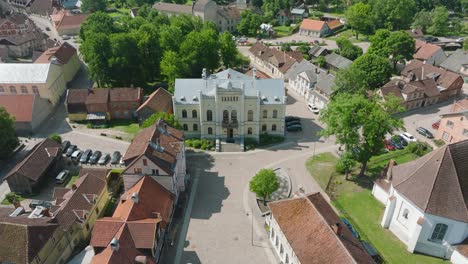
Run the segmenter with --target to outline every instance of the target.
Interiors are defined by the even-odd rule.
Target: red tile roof
[[[53,59],[55,57],[59,63],[63,65],[68,63],[73,56],[77,54],[77,52],[75,48],[68,43],[64,42],[58,47],[54,47],[47,50],[40,55],[34,62],[35,63],[47,63]]]
[[[309,19],[304,19],[301,24],[300,27],[302,29],[313,31],[320,31],[324,27],[325,23],[324,21]]]
[[[409,64],[408,63],[401,73],[401,75],[409,78],[413,76],[417,79],[421,80],[422,79],[426,79],[433,75],[439,76],[436,79],[437,84],[447,89],[448,88],[457,82],[460,84],[456,87],[452,87],[452,89],[461,89],[463,84],[463,80],[461,76],[455,73],[436,67],[432,65],[426,64],[419,60],[412,60]]]
[[[172,94],[165,89],[163,88],[158,88],[156,91],[151,94],[148,98],[137,110],[137,112],[141,111],[143,108],[147,107],[156,112],[160,112],[173,113],[172,96]]]
[[[74,14],[76,15],[65,14],[58,23],[57,27],[56,25],[57,30],[70,29],[75,29],[80,27],[82,23],[86,20],[87,16],[86,14]]]
[[[23,95],[18,94],[16,95],[0,95],[0,107],[4,107],[8,113],[14,117],[16,122],[31,122],[32,120],[34,104],[35,99],[35,95],[31,94],[27,94]]]
[[[110,98],[110,102],[140,102],[142,99],[143,93],[143,89],[138,87],[134,88],[110,88],[109,91]]]
[[[376,263],[366,252],[361,244],[351,233],[342,222],[339,217],[320,193],[315,193],[304,197],[282,200],[269,203],[272,215],[278,224],[300,262],[309,264],[318,263],[336,264],[355,263]],[[338,235],[332,228],[337,223],[341,225],[341,234]]]
[[[249,50],[253,55],[257,57],[263,61],[268,62],[272,64],[277,67],[280,72],[285,73],[297,62],[303,61],[303,57],[299,58],[290,56],[289,54],[281,51],[275,48],[271,48],[260,42],[256,42]]]
[[[416,59],[425,60],[430,59],[434,54],[440,50],[442,50],[442,48],[436,45],[429,43],[416,39],[416,53],[412,56]]]
[[[328,22],[327,23],[328,27],[333,30],[339,27],[345,25],[338,19],[334,20],[332,20]]]
[[[107,103],[109,99],[109,89],[105,88],[97,88],[95,89],[90,89],[86,90],[88,91],[86,100],[86,104],[107,104]]]

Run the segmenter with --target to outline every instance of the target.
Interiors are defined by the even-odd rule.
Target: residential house
[[[82,169],[78,179],[70,189],[64,188],[55,188],[54,193],[55,204],[48,208],[40,206],[31,211],[24,207],[10,208],[0,208],[0,251],[0,263],[30,263],[35,264],[58,263],[65,263],[79,246],[89,239],[90,233],[97,218],[102,215],[109,198],[106,186],[106,176],[109,170],[105,169]]]
[[[173,101],[175,118],[182,126],[187,137],[214,139],[221,141],[235,142],[239,143],[239,151],[243,151],[243,140],[247,137],[252,138],[258,141],[261,134],[265,133],[284,136],[285,130],[284,119],[286,108],[286,99],[284,83],[283,79],[263,79],[251,77],[231,69],[207,76],[205,70],[201,79],[176,79]],[[252,76],[258,76],[255,69]]]
[[[333,92],[333,88],[335,81],[335,76],[329,73],[325,75],[321,75],[316,84],[314,89],[309,93],[308,102],[313,105],[318,107],[320,109],[325,109],[330,100],[331,96]]]
[[[425,64],[418,60],[412,60],[409,64],[408,63],[401,73],[402,79],[407,82],[412,81],[428,79],[429,78],[434,79],[437,84],[437,88],[440,93],[439,101],[444,101],[455,97],[462,94],[463,78],[459,75],[449,71],[433,66],[429,64]]]
[[[24,14],[15,13],[5,18],[0,17],[0,48],[6,48],[8,51],[8,55],[14,57],[26,57],[31,56],[34,50],[38,50],[42,51],[46,50],[48,36],[44,33],[35,25],[33,21]]]
[[[53,14],[54,10],[54,8],[60,8],[61,4],[60,5],[60,1],[54,0],[33,0],[30,5],[29,11],[34,14],[47,17],[52,14]]]
[[[30,194],[39,189],[41,183],[48,178],[55,177],[61,168],[62,166],[62,152],[60,144],[53,140],[47,138],[34,146],[29,155],[19,163],[9,172],[5,178],[12,192],[21,193],[26,193]]]
[[[142,130],[137,134],[128,148],[123,158],[126,168],[122,174],[124,181],[125,190],[131,189],[143,176],[148,175],[153,179],[157,181],[167,189],[173,193],[178,197],[179,193],[185,190],[186,178],[186,166],[184,140],[184,133],[170,126],[161,119],[151,126]]]
[[[436,81],[433,79],[427,79],[411,81],[407,82],[402,80],[394,79],[389,82],[376,92],[385,100],[391,95],[395,96],[401,100],[403,106],[408,110],[421,107],[427,106],[438,103],[440,97],[440,93],[438,89]]]
[[[73,14],[68,11],[61,9],[56,13],[50,16],[53,23],[52,23],[55,28],[60,36],[67,35],[78,35],[80,31],[81,24],[86,20],[87,16],[86,14]]]
[[[53,61],[62,68],[64,74],[64,78],[66,82],[70,82],[74,77],[81,67],[81,62],[78,57],[76,49],[73,46],[66,42],[64,42],[58,46],[51,48],[47,50],[38,57],[33,63],[48,63]]]
[[[455,101],[453,105],[450,113],[442,114],[439,126],[435,135],[435,139],[443,140],[447,143],[459,142],[468,139],[468,99],[464,99],[459,101]]]
[[[175,196],[156,181],[149,176],[142,176],[136,184],[123,194],[112,217],[105,217],[97,220],[93,230],[90,245],[93,246],[96,253],[91,262],[97,264],[103,264],[122,263],[123,260],[128,263],[158,263],[162,247],[165,240],[166,231],[171,222],[173,211],[175,207]],[[147,261],[144,262],[138,262],[143,259]]]
[[[447,57],[441,47],[430,43],[427,43],[421,40],[415,39],[416,45],[416,52],[413,56],[413,58],[421,61],[424,63],[432,65],[438,66],[444,61],[448,58]]]
[[[159,88],[149,96],[140,106],[136,111],[140,123],[141,123],[148,118],[153,114],[159,112],[163,112],[169,114],[173,114],[172,94],[163,88]]]
[[[278,22],[278,24],[283,25],[289,25],[290,21],[291,23],[292,16],[289,10],[285,9],[282,9],[277,13],[276,18]]]
[[[4,63],[0,64],[0,97],[4,94],[9,94],[13,95],[20,94],[31,94],[38,95],[42,98],[48,100],[55,106],[59,101],[66,89],[66,84],[61,67],[53,62],[45,64],[45,63],[30,64],[22,63]]]
[[[301,21],[303,19],[308,17],[309,15],[308,9],[302,8],[293,8],[290,12],[292,20],[295,21]]]
[[[315,59],[321,56],[323,56],[323,57],[329,54],[329,50],[319,45],[312,45],[309,50],[309,54],[311,58],[311,59]]]
[[[297,52],[283,52],[275,48],[271,48],[260,42],[256,42],[249,50],[250,54],[251,52],[250,59],[257,65],[261,67],[259,68],[274,78],[286,78],[286,73],[291,67],[297,63],[301,62],[303,59],[302,55],[297,56]]]
[[[66,105],[68,114],[68,118],[72,121],[80,121],[85,120],[98,122],[113,119],[130,119],[136,117],[136,111],[141,104],[143,96],[143,88],[97,88],[95,89],[71,89],[67,91]]]
[[[305,264],[320,263],[335,264],[358,263],[362,264],[369,263],[376,263],[366,251],[359,240],[355,238],[349,229],[348,229],[334,210],[320,193],[314,193],[304,196],[272,202],[268,204],[271,214],[265,218],[266,224],[269,228],[268,235],[272,248],[281,263],[296,264]]]
[[[308,19],[304,19],[301,23],[299,30],[299,34],[302,35],[314,37],[323,37],[332,34],[332,30],[329,27],[327,22],[318,20]]]
[[[444,61],[440,64],[440,67],[460,75],[464,76],[465,82],[467,82],[468,78],[468,51],[466,51],[462,49],[458,49],[453,53]]]
[[[15,130],[17,134],[23,136],[30,135],[36,131],[36,130],[49,115],[52,112],[53,108],[52,104],[47,100],[33,94],[18,94],[14,95],[0,95],[0,107],[4,107],[9,114],[15,118]]]
[[[236,5],[218,6],[216,2],[212,0],[197,0],[191,5],[177,4],[158,2],[153,5],[153,8],[157,10],[170,16],[177,15],[187,15],[196,16],[200,17],[203,21],[210,21],[216,24],[220,31],[236,31],[236,25],[240,22],[241,18],[240,13],[240,9]]]
[[[333,53],[328,54],[325,56],[326,64],[327,62],[327,67],[336,71],[342,69],[344,69],[350,66],[352,62],[352,61],[338,54],[333,52]]]
[[[345,25],[343,21],[339,19],[333,19],[331,20],[327,20],[326,24],[327,23],[330,30],[334,33],[335,33],[340,30],[344,28],[344,24]]]
[[[461,243],[467,239],[468,221],[467,186],[468,165],[468,140],[447,144],[416,160],[398,165],[389,165],[380,178],[376,180],[372,192],[376,198],[386,206],[381,223],[382,227],[390,230],[400,240],[405,244],[409,252],[417,252],[441,258],[449,259],[456,248],[452,247]]]

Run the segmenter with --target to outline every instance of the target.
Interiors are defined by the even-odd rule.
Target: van
[[[69,171],[68,170],[64,170],[60,172],[57,176],[55,180],[56,180],[56,184],[62,184],[68,176],[69,175]]]

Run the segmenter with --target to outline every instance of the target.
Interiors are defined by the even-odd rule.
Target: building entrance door
[[[228,139],[232,139],[233,137],[233,129],[231,128],[229,128],[227,132],[227,137]]]

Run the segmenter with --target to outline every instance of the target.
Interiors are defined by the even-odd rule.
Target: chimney
[[[115,237],[111,240],[110,244],[112,251],[118,251],[119,247],[119,243],[117,239]]]
[[[256,79],[257,73],[257,71],[255,67],[252,69],[252,75],[254,79]]]
[[[135,259],[135,263],[138,264],[147,264],[148,262],[147,256],[139,255],[141,256],[136,256]]]
[[[74,192],[77,188],[77,187],[74,183],[71,187],[71,188]]]
[[[133,202],[137,204],[139,200],[138,199],[138,194],[139,193],[136,192],[132,193],[132,194],[131,198]]]
[[[21,205],[19,201],[15,199],[13,202],[14,207],[17,208],[21,207]]]
[[[342,234],[342,227],[340,223],[335,223],[337,224],[332,224],[331,227],[333,231],[334,231],[337,236],[341,236]]]

